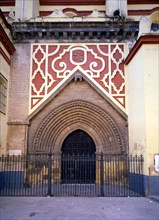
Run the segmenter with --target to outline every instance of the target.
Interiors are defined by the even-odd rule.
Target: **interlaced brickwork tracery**
[[[75,44],[33,44],[32,47],[31,78],[30,91],[30,114],[39,106],[64,83],[71,76],[78,71],[88,78],[95,85],[124,111],[125,109],[125,81],[124,66],[123,62],[124,58],[124,44],[105,44],[107,43],[99,44]]]

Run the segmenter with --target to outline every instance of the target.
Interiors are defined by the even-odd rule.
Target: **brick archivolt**
[[[61,150],[62,144],[68,134],[77,129],[81,129],[88,133],[93,139],[95,143],[96,147],[96,151],[97,153],[102,151],[108,153],[118,153],[125,152],[126,148],[125,143],[122,132],[117,124],[115,120],[112,116],[99,107],[91,103],[79,100],[76,100],[62,105],[49,113],[43,120],[41,124],[35,133],[31,149],[28,151],[39,152],[60,152]]]

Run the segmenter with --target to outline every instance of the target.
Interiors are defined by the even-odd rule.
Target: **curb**
[[[149,197],[149,199],[155,202],[159,203],[159,196],[157,197]]]

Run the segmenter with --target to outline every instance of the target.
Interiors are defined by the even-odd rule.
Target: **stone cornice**
[[[8,121],[8,123],[6,124],[11,125],[29,125],[29,121],[10,121],[12,120]]]
[[[11,26],[7,21],[1,9],[0,10],[0,16],[2,19],[2,20],[6,27],[7,28],[11,30]]]
[[[125,60],[125,65],[128,65],[138,51],[143,44],[159,44],[159,35],[157,34],[148,34],[150,35],[146,35],[140,36],[140,37],[137,41],[136,43],[129,54]]]
[[[58,41],[69,40],[75,41],[77,40],[84,41],[92,39],[96,40],[108,41],[112,41],[120,42],[124,40],[131,39],[133,40],[137,38],[138,33],[139,29],[139,22],[133,21],[120,21],[110,19],[110,21],[102,22],[23,22],[16,22],[12,24],[12,34],[15,42],[27,42],[32,40],[51,39],[60,40]]]
[[[152,9],[142,10],[128,10],[128,15],[131,16],[139,16],[150,15],[155,12],[158,11],[159,11],[159,7],[156,7]]]
[[[11,30],[11,25],[9,24],[8,23],[3,14],[0,8],[0,17],[2,20],[2,25],[0,22],[0,39],[3,45],[9,54],[12,55],[14,53],[15,49],[15,48],[12,43],[4,28],[7,27],[5,28],[9,29],[10,32]],[[10,60],[6,59],[7,62],[9,63],[8,61]],[[6,58],[6,56],[4,57]],[[1,52],[2,54],[2,51]]]

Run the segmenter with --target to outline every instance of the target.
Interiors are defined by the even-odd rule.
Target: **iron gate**
[[[61,182],[64,183],[77,183],[81,184],[90,183],[95,183],[96,175],[95,176],[96,171],[95,166],[96,166],[95,155],[91,155],[87,154],[89,155],[62,155],[61,162]]]
[[[143,156],[113,155],[98,154],[94,156],[88,155],[69,155],[41,154],[32,154],[25,156],[0,156],[0,195],[3,196],[76,196],[117,196],[115,197],[124,196],[144,196],[143,183],[143,175],[142,171],[143,167]]]
[[[95,166],[96,162],[95,161],[95,153],[96,149],[95,144],[92,138],[84,131],[80,129],[77,129],[68,135],[64,141],[63,145],[62,146],[61,175],[61,179],[62,183],[85,183],[95,183],[96,176],[95,173],[96,173]]]

